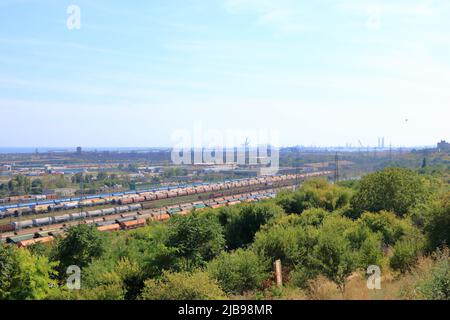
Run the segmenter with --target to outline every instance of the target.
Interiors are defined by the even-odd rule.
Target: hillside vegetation
[[[71,228],[67,236],[50,245],[37,245],[26,250],[4,245],[0,246],[0,299],[134,299],[138,300],[183,299],[450,299],[450,265],[448,245],[450,241],[450,194],[448,186],[448,174],[437,174],[429,168],[418,171],[400,168],[387,168],[364,177],[356,183],[331,184],[324,180],[310,180],[295,192],[282,192],[273,200],[193,213],[188,216],[175,216],[166,223],[151,222],[147,227],[135,231],[101,234],[95,228],[84,225]],[[66,285],[68,266],[76,265],[81,268],[81,290],[69,290]],[[381,269],[381,290],[368,290],[366,269],[374,264]],[[274,279],[273,264],[278,258],[282,261],[284,286],[276,287]]]

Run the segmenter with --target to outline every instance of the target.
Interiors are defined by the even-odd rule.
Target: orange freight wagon
[[[157,215],[154,215],[154,220],[157,221],[166,221],[170,219],[170,215],[168,214],[161,214]]]
[[[101,226],[97,228],[98,231],[103,232],[119,231],[120,229],[120,225],[118,224],[113,224],[111,225]]]
[[[45,243],[52,242],[54,239],[54,237],[50,236],[46,237],[45,237],[33,239],[20,241],[18,244],[19,247],[26,247],[39,243]]]
[[[146,224],[146,220],[144,219],[140,219],[131,221],[124,222],[122,223],[122,227],[126,230],[136,229],[137,228],[144,227]]]

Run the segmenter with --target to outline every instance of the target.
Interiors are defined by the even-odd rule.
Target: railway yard
[[[149,221],[162,221],[169,220],[172,215],[184,215],[194,210],[202,210],[206,208],[218,208],[242,203],[259,201],[273,197],[278,190],[291,187],[308,178],[332,175],[331,171],[319,172],[230,180],[219,183],[203,183],[146,190],[94,195],[83,197],[26,202],[0,206],[0,241],[18,245],[22,247],[38,243],[48,242],[63,234],[70,226],[78,224],[93,224],[102,232],[134,229],[145,226]]]

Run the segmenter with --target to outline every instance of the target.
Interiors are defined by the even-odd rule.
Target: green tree
[[[83,173],[78,173],[74,175],[71,178],[72,183],[75,184],[81,184],[79,183],[84,182],[83,177]]]
[[[249,250],[239,249],[231,253],[223,253],[216,259],[209,263],[208,268],[208,272],[210,276],[218,281],[220,285],[227,293],[240,294],[252,290],[260,288],[264,280],[268,279],[271,273],[267,272],[268,264],[256,254]]]
[[[372,231],[366,226],[363,224],[356,224],[354,227],[346,231],[345,234],[346,239],[348,240],[351,246],[352,250],[356,251],[357,261],[356,259],[358,268],[367,269],[368,266],[373,265],[381,265],[383,258],[383,245],[382,236],[380,233],[376,233]]]
[[[292,267],[301,262],[302,259],[306,253],[306,249],[301,242],[302,238],[305,237],[306,233],[300,234],[304,231],[301,227],[277,225],[257,233],[253,244],[252,245],[252,249],[267,260],[273,262],[280,259],[285,267]]]
[[[7,184],[10,193],[13,194],[19,195],[20,194],[26,194],[30,193],[31,189],[31,183],[29,178],[25,176],[21,175],[17,175],[15,176],[10,181],[9,179],[8,186]]]
[[[115,268],[120,261],[118,262],[112,259],[105,259],[101,258],[93,261],[83,269],[82,274],[81,290],[73,295],[71,299],[96,300],[123,300],[125,297],[126,290],[123,284],[123,280]]]
[[[54,268],[55,264],[50,262],[44,257],[32,255],[28,250],[18,249],[15,247],[0,244],[0,300],[23,300],[30,299],[34,300],[43,299],[50,293],[51,287],[56,285],[55,281],[51,279],[55,274]]]
[[[246,246],[253,242],[256,232],[260,230],[261,226],[265,225],[274,218],[283,216],[284,212],[280,207],[273,204],[274,203],[266,202],[268,203],[263,203],[224,208],[220,210],[218,214],[219,220],[225,229],[225,236],[228,248],[232,250]]]
[[[314,208],[312,209],[308,209],[303,212],[299,217],[296,223],[302,226],[307,226],[320,227],[322,224],[325,218],[330,215],[330,213],[324,209],[318,208]]]
[[[184,270],[190,271],[197,267],[202,266],[215,257],[225,248],[225,240],[223,234],[223,228],[215,217],[206,215],[193,214],[188,216],[174,216],[169,223],[169,232],[166,243],[167,247],[176,249],[176,257],[180,259]]]
[[[429,250],[435,250],[435,248],[450,244],[450,192],[448,192],[437,202],[432,205],[432,208],[429,214],[429,218],[425,226],[425,232],[427,237],[428,245]]]
[[[415,229],[412,224],[410,220],[406,219],[400,219],[394,214],[390,212],[383,211],[378,213],[364,213],[361,218],[357,222],[358,224],[363,225],[369,228],[372,232],[381,234],[384,245],[387,246],[393,245],[403,237],[407,235],[410,235],[419,233],[419,230]]]
[[[312,264],[317,271],[325,276],[336,284],[343,294],[345,291],[347,279],[358,267],[358,253],[352,249],[352,245],[345,235],[346,231],[352,228],[352,222],[346,218],[336,217],[331,217],[325,220],[318,237],[316,246],[313,251]]]
[[[31,193],[34,194],[42,194],[43,190],[43,183],[41,179],[36,179],[32,181],[31,188]]]
[[[221,289],[215,280],[211,280],[206,272],[197,271],[193,273],[172,273],[166,272],[161,279],[150,279],[146,281],[140,297],[141,300],[213,300],[224,299],[226,295]]]
[[[364,211],[374,212],[387,211],[392,211],[401,216],[405,215],[409,210],[420,203],[425,202],[428,196],[423,180],[418,174],[411,170],[402,168],[387,168],[381,171],[367,175],[361,179],[358,190],[352,199],[352,203],[355,217],[359,217]]]
[[[279,205],[287,212],[300,214],[305,210],[315,208],[321,208],[331,212],[337,209],[344,207],[349,204],[352,192],[350,189],[336,185],[333,185],[322,179],[316,179],[305,182],[301,188],[294,192],[282,192],[277,195],[276,202]]]
[[[81,268],[86,267],[92,260],[101,256],[105,252],[104,240],[100,232],[93,226],[81,224],[73,227],[69,229],[66,238],[60,239],[55,248],[54,259],[55,260],[60,262],[59,269],[61,275],[65,276],[66,268],[72,265],[75,265]]]
[[[103,181],[107,179],[108,178],[108,174],[106,172],[102,171],[100,171],[97,175],[97,180],[99,181]]]
[[[424,245],[423,240],[419,235],[415,237],[409,237],[401,240],[396,243],[393,248],[393,254],[390,259],[390,265],[392,269],[400,272],[405,273],[412,270],[412,269],[416,264],[423,249]]]

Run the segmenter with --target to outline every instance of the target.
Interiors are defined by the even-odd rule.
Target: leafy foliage
[[[281,208],[269,202],[265,203],[246,205],[240,206],[236,208],[224,208],[219,211],[218,219],[224,227],[227,246],[231,250],[249,245],[253,242],[256,232],[260,230],[261,226],[266,224],[273,219],[277,217],[281,217],[284,213]]]
[[[424,185],[423,180],[418,174],[411,170],[402,168],[385,168],[387,169],[367,175],[361,179],[358,190],[351,202],[355,213],[355,217],[357,217],[366,211],[372,212],[389,211],[395,212],[398,216],[404,216],[408,211],[419,203],[424,202],[428,196],[428,192]]]
[[[424,298],[428,300],[450,300],[450,257],[448,247],[443,250],[438,250],[434,255],[436,262],[432,268],[430,274],[426,278],[421,280],[417,286],[417,290],[422,296]]]
[[[276,203],[282,207],[287,213],[301,213],[305,210],[313,208],[321,208],[330,212],[343,207],[347,205],[350,201],[352,193],[350,189],[330,184],[326,181],[321,179],[316,180],[311,180],[306,182],[300,189],[295,192],[283,192],[277,195]]]
[[[207,273],[203,272],[187,273],[172,273],[166,272],[160,280],[151,279],[146,281],[140,299],[145,300],[210,300],[223,299],[225,294],[220,288],[216,281],[210,279]]]
[[[442,197],[438,202],[433,205],[429,218],[425,227],[425,231],[428,241],[428,246],[430,250],[434,250],[435,248],[450,244],[450,191],[444,195]]]
[[[261,287],[263,281],[269,277],[269,273],[267,271],[268,264],[260,257],[250,250],[239,249],[231,253],[224,253],[214,260],[208,265],[208,272],[212,278],[217,279],[221,287],[228,293],[241,294],[247,291],[257,289]]]
[[[422,252],[423,248],[423,240],[416,236],[417,237],[403,239],[396,243],[393,248],[393,254],[390,260],[390,264],[391,268],[397,271],[404,273],[409,271],[413,268]]]
[[[74,265],[82,268],[88,265],[92,260],[101,256],[104,252],[105,248],[104,239],[94,226],[83,225],[79,225],[69,229],[67,237],[60,239],[55,249],[53,260],[60,262],[59,267],[61,277],[65,275],[65,271],[69,266]]]
[[[393,245],[399,240],[406,235],[411,234],[417,233],[419,231],[415,229],[410,221],[406,219],[400,219],[396,217],[396,215],[390,212],[383,211],[378,213],[364,213],[358,221],[358,223],[367,227],[373,232],[381,234],[384,245],[387,246]]]
[[[185,217],[176,216],[170,220],[169,227],[169,232],[166,243],[166,247],[174,248],[173,253],[181,262],[182,269],[190,271],[198,267],[203,266],[209,261],[219,254],[225,247],[225,241],[222,227],[216,218],[208,215],[200,215],[195,214]]]
[[[296,192],[281,192],[276,199],[254,204],[246,204],[174,217],[167,223],[154,222],[143,228],[133,231],[101,234],[93,227],[82,225],[71,228],[66,237],[53,244],[41,244],[21,250],[8,246],[0,246],[0,299],[97,299],[101,300],[144,299],[218,299],[238,295],[281,298],[286,290],[301,290],[306,293],[315,291],[318,285],[326,283],[325,290],[334,290],[336,295],[349,294],[347,289],[369,265],[377,265],[383,268],[383,272],[398,271],[397,278],[415,278],[414,272],[423,262],[433,260],[424,256],[425,247],[431,252],[449,243],[449,193],[438,196],[445,188],[434,180],[404,169],[390,168],[363,178],[361,182],[332,185],[323,180],[308,181]],[[410,281],[412,296],[427,299],[448,299],[448,251],[444,250],[434,257],[433,267],[420,274],[419,282]],[[82,267],[82,290],[68,290],[63,280],[66,269],[70,264]],[[273,262],[278,259],[282,260],[285,289],[266,290]],[[423,170],[432,171],[431,160]],[[52,279],[57,278],[59,270],[59,287]],[[107,175],[101,175],[99,179],[107,179]]]
[[[0,300],[15,300],[38,299],[45,299],[48,295],[52,286],[57,285],[52,278],[55,274],[54,268],[55,264],[49,262],[45,257],[33,256],[29,251],[18,249],[13,247],[0,244]]]
[[[298,264],[304,263],[307,258],[311,248],[317,243],[317,233],[311,228],[288,225],[289,226],[278,225],[257,233],[252,249],[262,257],[272,262],[280,259],[285,267],[291,268]]]

